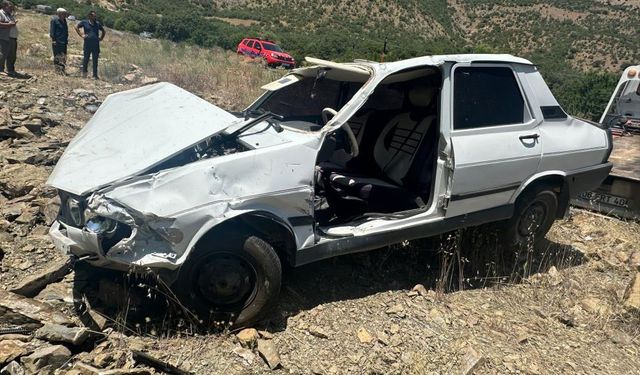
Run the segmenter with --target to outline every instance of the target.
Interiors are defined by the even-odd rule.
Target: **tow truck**
[[[609,175],[597,189],[580,194],[572,203],[577,206],[597,211],[608,215],[635,220],[640,220],[640,65],[626,67],[615,89],[599,122],[611,129],[614,148],[608,160],[613,163],[613,167]]]

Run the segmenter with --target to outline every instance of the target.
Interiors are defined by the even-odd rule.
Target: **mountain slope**
[[[431,54],[477,52],[509,53],[527,58],[540,66],[543,74],[558,98],[569,112],[585,117],[598,118],[622,68],[640,61],[640,50],[634,46],[640,38],[636,25],[640,24],[640,3],[633,1],[607,0],[400,0],[392,2],[383,0],[357,0],[349,2],[334,0],[313,1],[309,0],[191,0],[184,2],[164,0],[92,0],[93,6],[103,6],[99,16],[107,26],[134,32],[149,31],[160,37],[211,47],[216,46],[232,50],[244,36],[257,36],[276,40],[299,61],[306,55],[335,60],[348,61],[358,58],[380,60],[386,40],[386,61]],[[84,14],[92,5],[71,0],[51,0],[51,6],[63,5],[78,14]],[[34,5],[36,0],[22,0],[23,5]],[[594,88],[589,92],[584,92],[584,88]]]

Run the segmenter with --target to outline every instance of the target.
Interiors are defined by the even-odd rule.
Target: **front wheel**
[[[231,240],[217,237],[214,245],[198,246],[180,270],[174,288],[181,301],[197,315],[200,320],[207,324],[221,321],[230,322],[237,327],[257,322],[274,304],[280,290],[282,274],[280,261],[272,246],[257,236],[248,235],[244,236],[235,236]]]
[[[513,217],[509,221],[505,230],[503,239],[507,245],[514,246],[526,246],[530,244],[538,244],[542,241],[554,222],[556,217],[558,206],[558,196],[550,187],[540,186],[522,195],[517,201]]]

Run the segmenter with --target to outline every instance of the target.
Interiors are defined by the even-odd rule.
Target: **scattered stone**
[[[547,273],[553,278],[554,278],[558,277],[559,273],[556,267],[554,266],[552,266],[548,271]]]
[[[11,290],[14,293],[22,295],[26,297],[35,297],[40,292],[49,284],[57,282],[63,279],[65,275],[71,272],[73,266],[73,262],[71,258],[64,258],[52,264],[44,270],[30,276],[25,279],[15,288]]]
[[[640,251],[634,251],[629,258],[628,265],[634,270],[640,272]]]
[[[45,218],[45,225],[50,226],[56,220],[59,213],[60,207],[60,199],[58,195],[56,197],[48,199],[42,210]]]
[[[77,371],[77,375],[150,375],[152,374],[150,370],[143,368],[131,368],[127,369],[123,368],[119,369],[114,369],[106,370],[100,369],[83,362],[76,362],[73,367],[72,371]],[[70,375],[68,371],[66,375]]]
[[[49,322],[64,325],[72,325],[72,322],[65,316],[48,305],[38,301],[21,296],[17,294],[0,289],[0,321],[5,324],[19,326],[29,329],[36,329],[43,325],[43,322]]]
[[[54,343],[67,343],[76,346],[83,344],[89,336],[89,332],[86,328],[72,327],[66,327],[61,325],[48,323],[38,329],[35,333],[36,338],[48,341]]]
[[[29,351],[26,344],[20,341],[16,340],[2,340],[0,343],[0,365],[10,362],[24,355],[28,354]]]
[[[233,353],[237,355],[243,359],[245,364],[250,365],[252,365],[255,359],[255,355],[251,350],[241,347],[237,347],[233,349]]]
[[[16,361],[12,361],[6,366],[0,370],[0,375],[25,375],[26,373],[25,369],[18,363]]]
[[[328,333],[320,327],[316,326],[313,326],[309,328],[308,331],[311,335],[319,338],[326,339],[329,337]]]
[[[281,365],[281,359],[277,348],[272,340],[267,340],[257,339],[257,349],[259,354],[265,361],[271,370],[275,369]]]
[[[140,83],[143,85],[147,85],[154,84],[159,82],[159,79],[155,77],[151,77],[145,76],[141,79]]]
[[[389,315],[393,315],[404,316],[404,309],[401,304],[397,304],[393,306],[385,311],[385,313]]]
[[[38,118],[34,118],[27,122],[24,122],[23,125],[27,129],[34,134],[38,135],[42,134],[42,120]]]
[[[626,306],[640,311],[640,273],[636,273],[629,284],[625,292],[623,300],[624,300],[624,305]]]
[[[428,291],[427,290],[423,284],[416,284],[412,289],[412,291],[417,292],[420,296],[424,296],[423,297],[428,295]]]
[[[608,313],[610,309],[605,303],[606,302],[596,298],[590,297],[584,299],[580,301],[580,305],[582,309],[591,314],[600,315],[604,315]]]
[[[8,334],[4,334],[0,335],[0,341],[9,340],[14,340],[24,342],[28,342],[32,339],[31,335],[16,333],[10,333]]]
[[[467,347],[466,351],[462,359],[462,374],[467,375],[473,374],[476,370],[482,366],[486,360],[486,358],[482,356],[475,350],[471,347]]]
[[[65,364],[71,358],[71,352],[65,347],[61,345],[54,345],[39,349],[28,356],[21,358],[21,361],[25,368],[29,373],[35,373],[46,366],[51,366],[54,368],[58,368]]]
[[[359,327],[357,330],[357,336],[360,342],[364,344],[368,344],[372,343],[375,339],[364,327]]]
[[[237,338],[243,346],[251,348],[254,347],[259,337],[257,330],[253,328],[246,328],[237,333],[236,336]]]
[[[95,104],[88,104],[84,106],[84,109],[88,112],[94,114],[92,113],[96,113],[99,108],[99,106]]]
[[[38,185],[43,185],[48,177],[48,172],[44,168],[28,164],[16,164],[14,165],[5,165],[0,171],[0,193],[11,199],[21,197],[26,195]]]

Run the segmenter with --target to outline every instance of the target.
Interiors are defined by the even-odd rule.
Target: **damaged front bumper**
[[[75,257],[86,261],[96,266],[116,269],[121,270],[127,270],[129,265],[118,263],[110,260],[105,257],[101,247],[98,235],[87,230],[79,229],[56,220],[52,225],[49,231],[49,234],[55,247],[65,255]]]

